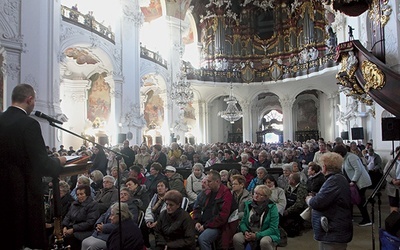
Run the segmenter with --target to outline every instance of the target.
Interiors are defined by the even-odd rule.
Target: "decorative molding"
[[[3,6],[0,10],[0,27],[4,28],[4,30],[2,30],[2,38],[3,38],[10,41],[15,42],[21,43],[23,38],[19,33],[20,19],[19,15],[20,11],[20,5],[21,1],[15,0],[5,0],[7,1],[3,1]]]
[[[364,87],[365,92],[369,92],[370,89],[381,89],[384,87],[385,83],[385,76],[383,72],[373,63],[367,60],[366,60],[362,62],[361,69],[363,76],[366,81],[366,83]]]
[[[129,4],[129,6],[126,4],[125,4],[122,9],[124,16],[128,21],[132,23],[137,27],[139,27],[143,25],[144,21],[144,16],[141,11],[135,9],[133,5],[134,4]]]
[[[3,74],[8,76],[9,77],[13,80],[18,79],[18,75],[19,77],[21,67],[19,62],[16,60],[11,60],[16,58],[5,57],[7,58],[4,60],[3,61],[2,70]]]
[[[71,100],[72,98],[73,102],[77,102],[76,103],[78,102],[81,103],[86,101],[86,96],[85,92],[87,91],[83,92],[75,92],[71,94]]]

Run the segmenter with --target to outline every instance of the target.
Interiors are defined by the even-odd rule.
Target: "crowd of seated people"
[[[129,204],[135,223],[139,213],[133,211],[141,211],[145,214],[143,223],[139,226],[145,247],[151,248],[150,233],[160,238],[155,241],[159,249],[166,246],[170,247],[175,238],[162,226],[156,227],[162,213],[163,223],[179,214],[185,214],[181,219],[190,213],[196,235],[196,244],[202,249],[210,249],[216,245],[221,249],[231,249],[242,245],[246,242],[259,247],[264,245],[275,246],[280,241],[275,219],[269,222],[273,235],[264,234],[265,218],[253,218],[252,213],[264,216],[259,207],[268,208],[269,216],[278,216],[278,225],[286,230],[291,238],[298,236],[304,228],[300,214],[307,208],[305,196],[318,193],[325,180],[318,158],[330,148],[334,149],[335,145],[330,142],[310,140],[304,143],[288,142],[281,144],[251,143],[218,143],[207,145],[180,145],[174,142],[170,146],[154,145],[133,145],[132,150],[135,154],[135,160],[128,167],[123,159],[120,165],[126,165],[117,171],[117,166],[110,163],[104,175],[100,169],[92,169],[88,172],[65,180],[70,186],[69,194],[75,200],[68,210],[76,209],[84,204],[91,207],[91,213],[86,212],[79,218],[71,219],[72,212],[63,215],[63,235],[68,243],[76,249],[86,249],[81,243],[86,239],[91,241],[98,230],[99,219],[104,224],[110,224],[111,206],[117,202],[118,184],[121,189],[121,201]],[[99,151],[97,147],[82,147],[70,154],[97,156]],[[187,209],[174,209],[182,204],[181,196],[187,198],[189,205]],[[173,195],[169,200],[164,197],[169,190],[174,190]],[[243,238],[237,237],[233,244],[234,234],[244,231]],[[186,230],[188,237],[185,242],[192,242],[192,233]],[[213,171],[214,164],[224,164],[222,168],[218,165],[218,171]],[[115,156],[110,157],[105,149],[106,158],[115,161]],[[190,166],[189,173],[185,175],[181,171],[185,170]],[[74,226],[85,221],[84,226]],[[129,191],[129,198],[123,197]],[[170,201],[171,210],[167,210]],[[101,218],[107,213],[107,219]],[[102,247],[106,244],[103,238]],[[114,147],[113,151],[121,150]],[[368,218],[361,224],[366,224]],[[258,223],[259,227],[253,227]]]

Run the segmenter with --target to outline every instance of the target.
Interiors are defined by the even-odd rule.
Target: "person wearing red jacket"
[[[218,172],[211,170],[206,177],[209,188],[205,193],[206,194],[198,197],[200,197],[195,204],[193,212],[193,218],[195,222],[195,228],[199,234],[198,241],[201,250],[212,249],[212,245],[221,235],[223,227],[227,225],[230,214],[235,209],[232,205],[233,201],[233,197],[229,189],[221,183],[221,178]]]

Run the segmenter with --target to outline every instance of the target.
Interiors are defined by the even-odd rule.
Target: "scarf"
[[[258,204],[257,203],[253,201],[250,205],[252,210],[253,210],[253,214],[250,217],[250,227],[252,228],[256,227],[259,228],[261,224],[260,222],[262,214],[266,212],[267,213],[268,213],[269,207],[268,208],[269,201],[268,199],[263,202]]]

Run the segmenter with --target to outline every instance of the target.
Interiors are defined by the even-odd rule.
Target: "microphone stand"
[[[109,152],[113,152],[116,156],[117,162],[117,173],[118,177],[117,182],[119,211],[118,216],[119,217],[120,245],[122,248],[122,234],[121,215],[120,184],[120,170],[119,161],[124,157],[129,157],[129,156],[105,147],[102,145],[92,141],[77,134],[71,131],[57,125],[52,121],[48,120],[49,124],[54,127],[80,138],[93,144]],[[60,201],[59,186],[57,181],[56,187],[54,187],[55,181],[53,181],[53,185],[54,191],[53,193],[54,197],[55,208],[54,213],[55,211],[55,218],[58,218],[57,223],[55,221],[54,228],[55,226],[54,232],[55,230],[56,240],[55,249],[64,249],[62,236],[61,223],[60,219],[61,215],[60,208]],[[58,179],[53,177],[53,180]],[[60,227],[57,230],[56,227]],[[69,249],[69,247],[66,248]]]
[[[372,232],[372,249],[375,250],[375,246],[374,227],[374,210],[375,196],[378,196],[378,225],[380,229],[381,227],[381,194],[380,190],[383,184],[385,183],[386,179],[396,162],[396,159],[398,159],[400,155],[400,150],[395,157],[394,156],[393,160],[388,168],[381,178],[373,191],[366,201],[363,206],[366,207],[370,202],[371,204],[371,212]]]

